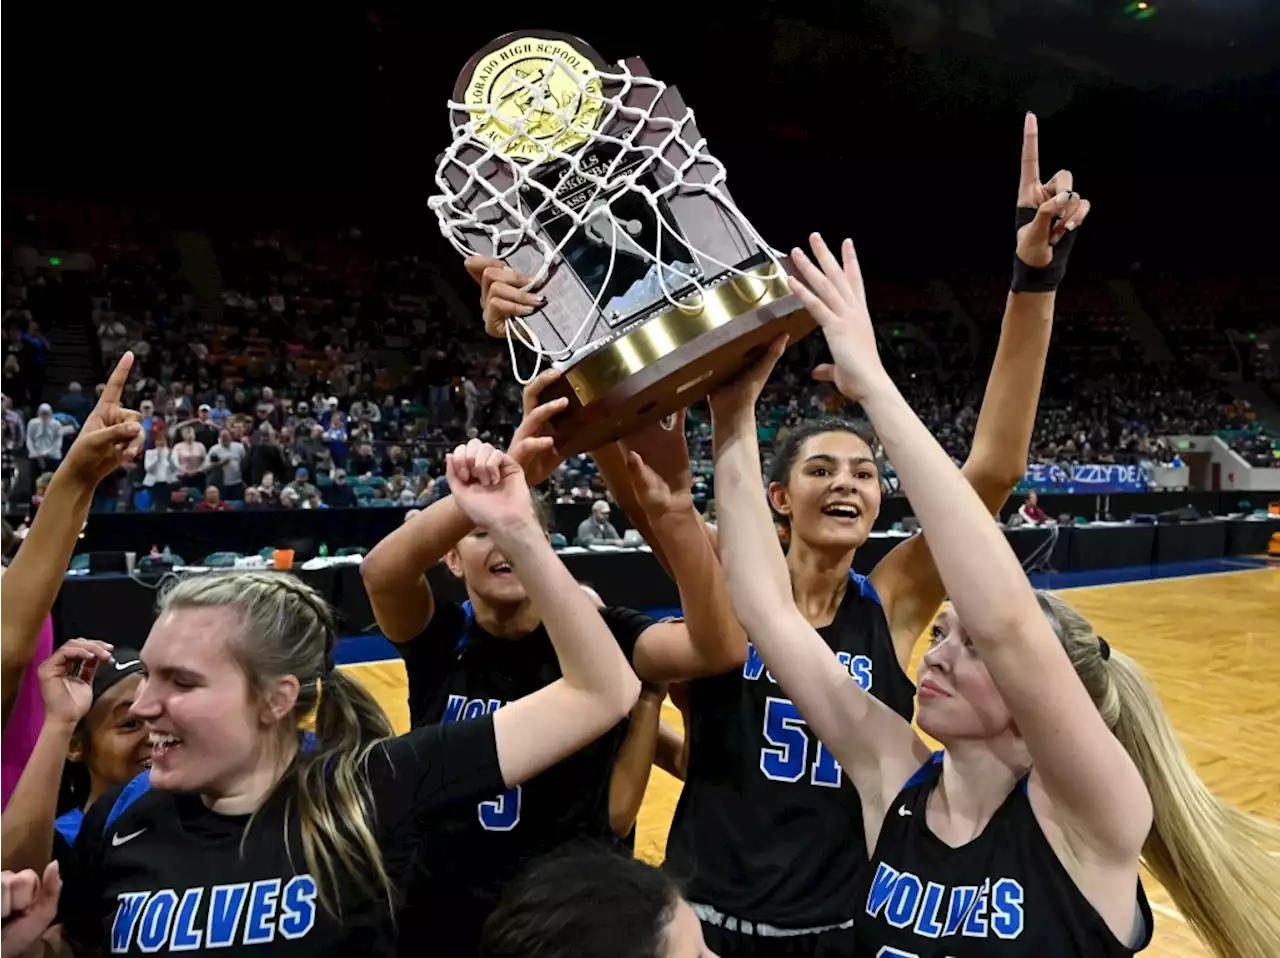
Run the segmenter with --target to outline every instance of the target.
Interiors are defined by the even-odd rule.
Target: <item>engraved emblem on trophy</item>
[[[559,450],[566,456],[598,448],[699,400],[761,355],[773,339],[785,333],[793,343],[815,326],[788,288],[784,257],[764,240],[732,200],[726,186],[726,170],[699,134],[693,114],[674,87],[653,78],[642,60],[633,56],[608,69],[594,49],[575,37],[542,30],[503,35],[484,47],[463,68],[449,103],[453,140],[438,161],[431,205],[443,234],[462,255],[493,255],[531,277],[547,300],[541,311],[506,322],[517,379],[526,383],[548,362],[564,374],[542,397],[569,396],[569,407],[552,422]]]

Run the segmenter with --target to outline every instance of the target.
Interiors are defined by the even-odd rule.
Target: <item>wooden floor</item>
[[[1274,759],[1275,737],[1280,727],[1280,569],[1261,570],[1070,590],[1063,595],[1090,619],[1111,644],[1135,657],[1150,674],[1197,770],[1215,792],[1249,811],[1280,821],[1280,764]],[[661,862],[680,783],[655,767],[638,821],[637,853],[651,862]],[[1208,955],[1173,907],[1166,893],[1149,877],[1145,880],[1156,918],[1155,940],[1144,955],[1167,958]],[[663,716],[674,725],[680,724],[680,714],[668,703]]]

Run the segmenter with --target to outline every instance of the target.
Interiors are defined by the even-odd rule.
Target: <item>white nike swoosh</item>
[[[132,660],[125,662],[115,662],[113,663],[116,670],[122,670],[131,667],[140,663],[140,660]]]
[[[912,812],[904,806],[898,807],[898,812],[899,816],[904,817],[912,815]]]
[[[144,828],[127,835],[121,835],[117,834],[112,836],[112,847],[118,847],[132,840],[145,832],[148,829]]]

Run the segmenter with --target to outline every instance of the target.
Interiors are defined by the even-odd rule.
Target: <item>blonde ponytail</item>
[[[304,741],[275,788],[286,798],[284,844],[289,851],[290,826],[295,812],[299,817],[304,856],[323,907],[340,919],[341,905],[337,892],[342,874],[358,888],[376,882],[394,916],[397,903],[373,829],[374,811],[365,768],[371,750],[393,734],[389,720],[367,691],[333,667],[332,656],[336,638],[336,623],[331,609],[316,592],[291,574],[239,572],[187,578],[161,596],[160,611],[188,607],[229,607],[241,618],[241,628],[231,647],[244,668],[251,687],[264,692],[284,675],[296,676],[300,688],[292,713],[280,722],[283,736],[301,736],[304,721],[314,715],[315,740]],[[256,819],[256,814],[244,831],[242,850]]]
[[[1138,663],[1118,650],[1102,656],[1103,645],[1089,622],[1053,594],[1039,595],[1081,678],[1106,722],[1133,760],[1152,798],[1154,824],[1143,848],[1142,862],[1168,891],[1179,910],[1218,958],[1274,958],[1280,945],[1280,859],[1270,853],[1280,850],[1280,824],[1248,814],[1213,794],[1193,770],[1154,689]]]

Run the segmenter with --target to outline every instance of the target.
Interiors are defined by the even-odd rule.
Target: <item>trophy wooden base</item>
[[[671,308],[628,328],[565,368],[563,377],[543,393],[543,401],[568,396],[569,408],[551,421],[558,449],[565,457],[591,451],[633,433],[701,399],[762,356],[771,342],[786,333],[792,344],[814,329],[816,324],[787,287],[785,276],[774,276],[775,266],[769,262],[743,277],[727,280],[705,291],[700,309]]]

